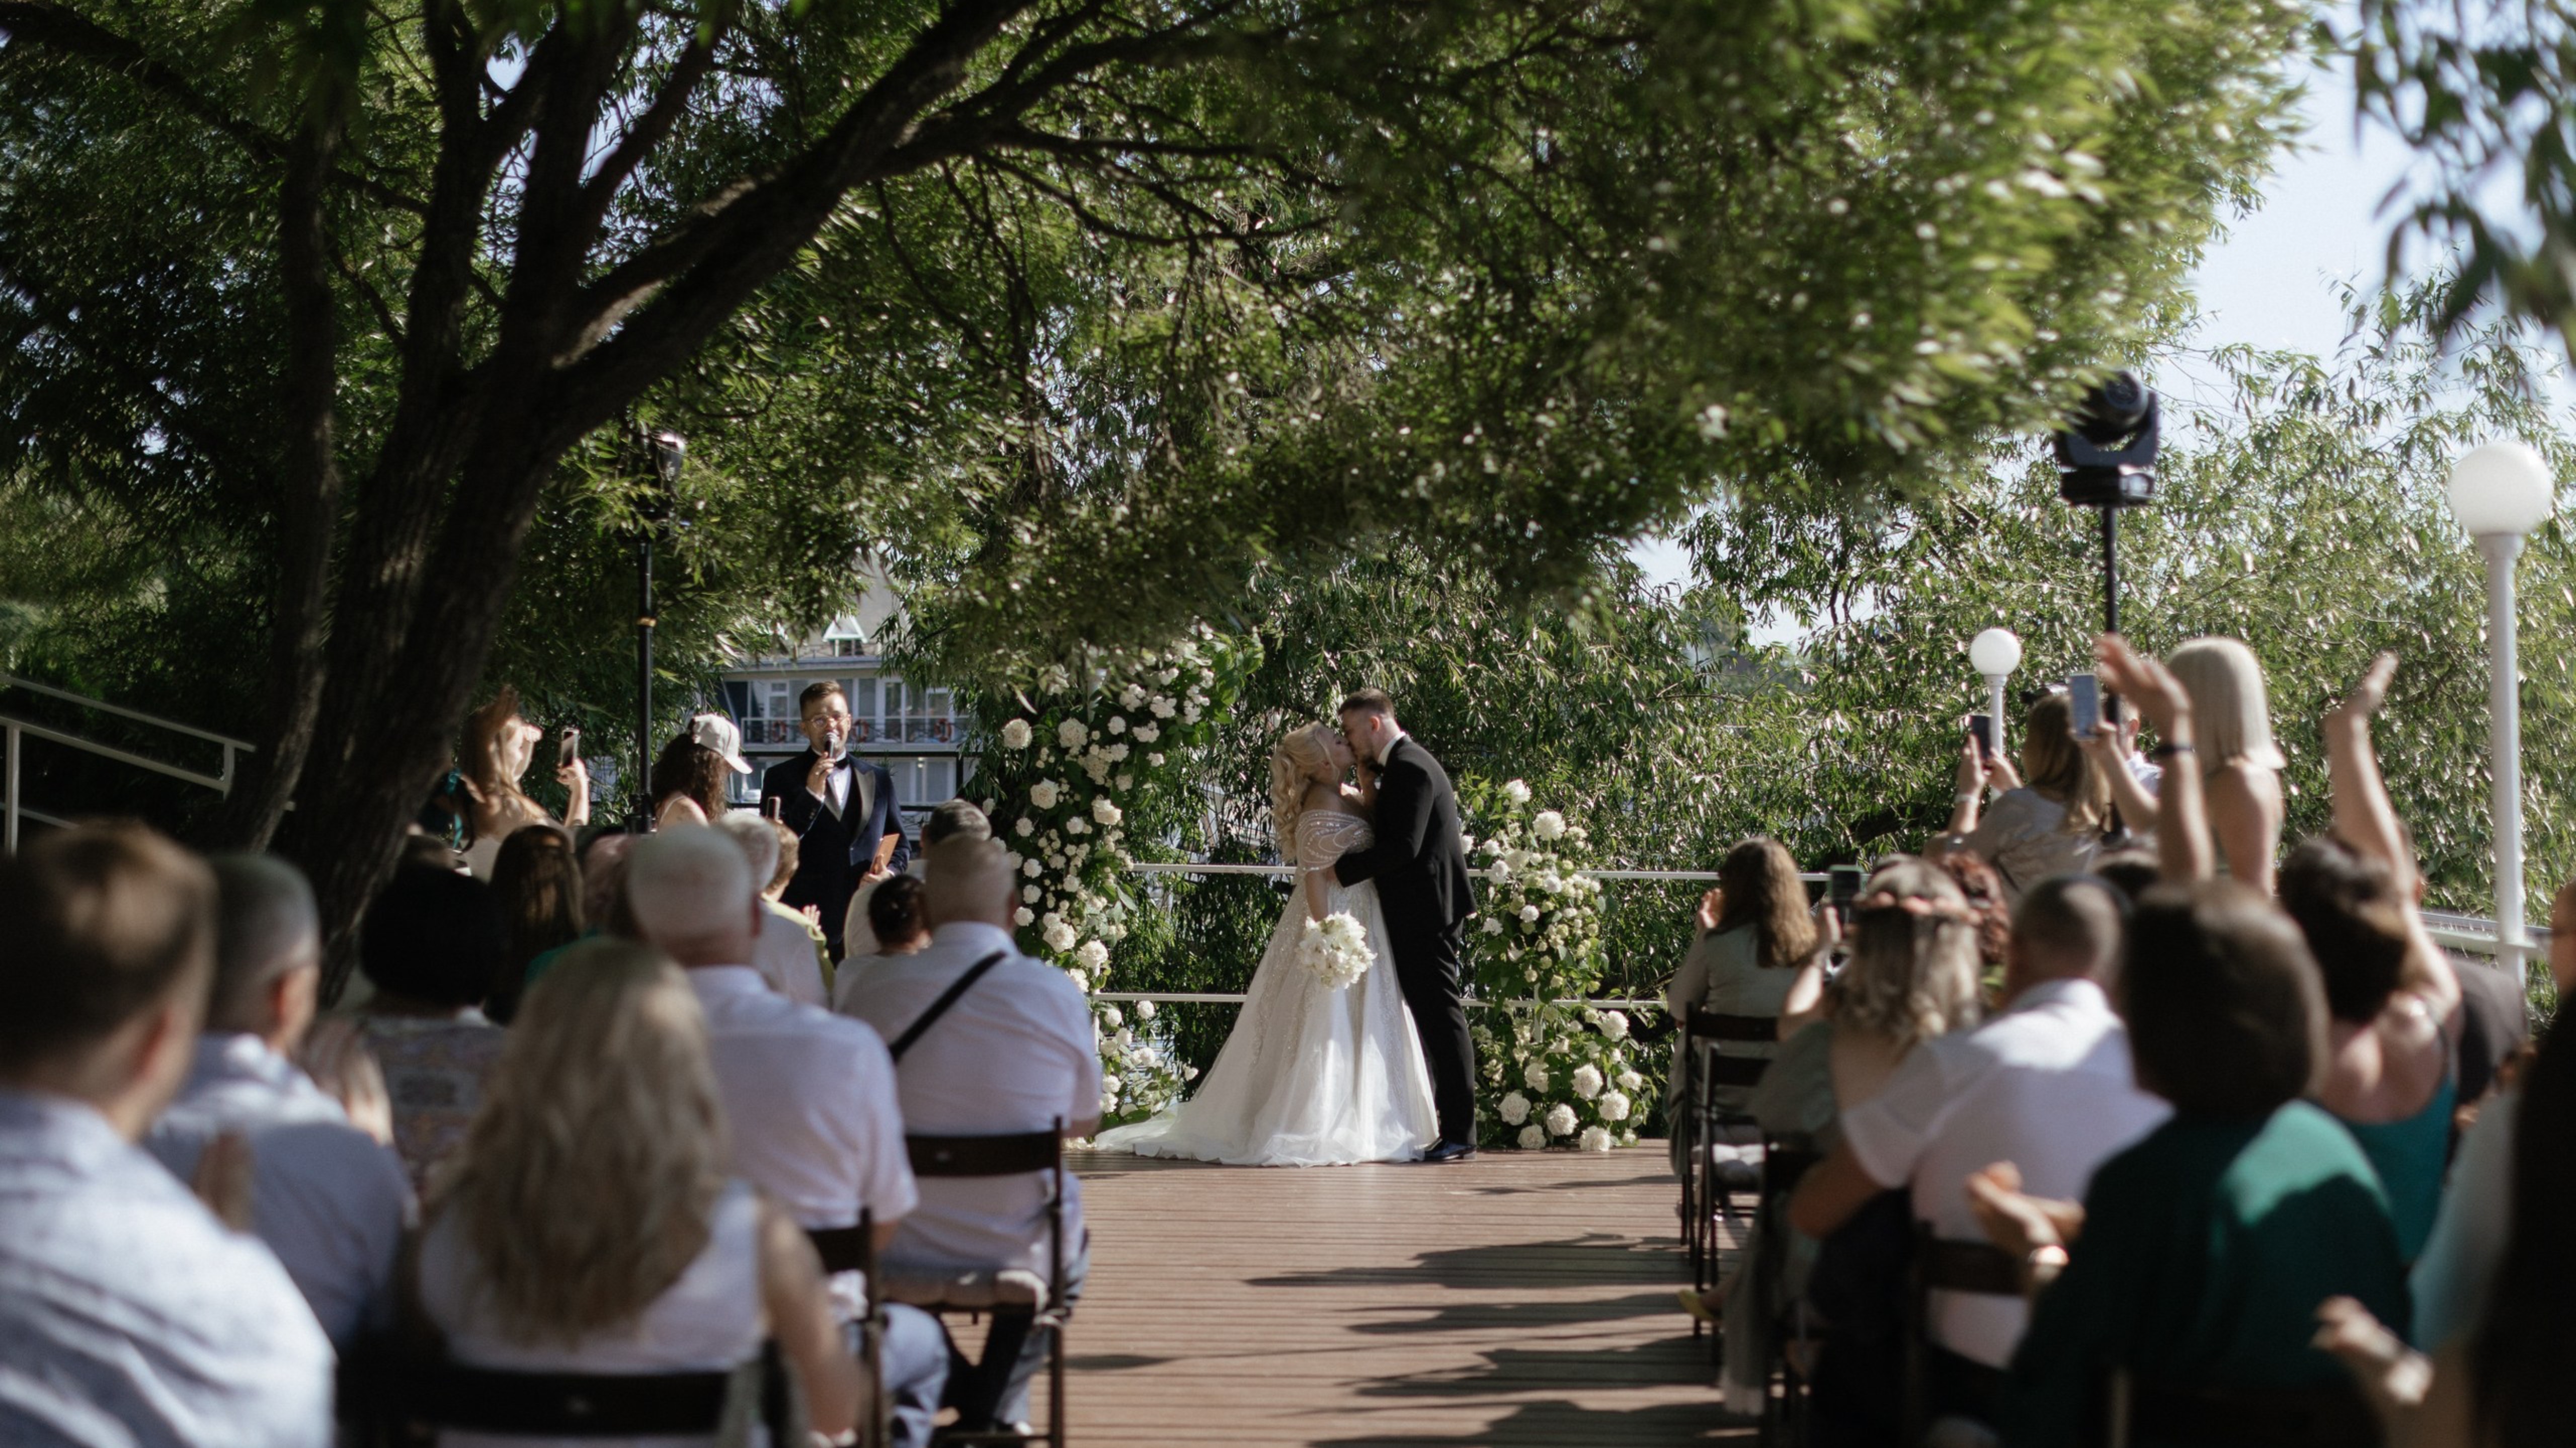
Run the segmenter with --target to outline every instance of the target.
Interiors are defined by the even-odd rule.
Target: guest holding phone
[[[844,959],[843,927],[851,896],[866,882],[904,871],[910,859],[890,771],[847,754],[855,722],[840,686],[827,680],[808,685],[799,698],[800,719],[810,747],[802,754],[770,768],[763,778],[762,805],[797,835],[799,864],[780,899],[791,908],[818,907],[832,961]]]
[[[1995,867],[2011,900],[2048,875],[2085,872],[2098,849],[2109,814],[2110,784],[2075,742],[2069,696],[2062,692],[2045,695],[2028,710],[2019,771],[2004,757],[1987,758],[1975,740],[1962,737],[1954,811],[1942,849],[1970,849]],[[1991,809],[1981,808],[1988,785],[2001,789]]]
[[[545,809],[521,790],[519,782],[533,764],[535,747],[545,731],[521,716],[519,695],[513,686],[503,685],[494,698],[467,719],[460,771],[468,802],[467,837],[461,849],[469,869],[477,878],[490,879],[503,839],[530,824],[557,823]],[[578,731],[567,728],[558,746],[556,779],[569,793],[563,827],[576,830],[587,824],[590,816],[589,777],[578,753]]]

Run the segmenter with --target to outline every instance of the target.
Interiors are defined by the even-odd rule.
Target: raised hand
[[[2343,699],[2329,709],[2326,716],[2327,723],[2345,723],[2368,720],[2384,706],[2387,691],[2398,663],[2398,656],[2392,651],[2383,651],[2376,656],[2362,678]]]
[[[1701,933],[1705,934],[1715,932],[1724,915],[1724,890],[1721,886],[1712,888],[1705,892],[1696,910],[1696,918]]]
[[[2097,658],[2113,692],[2130,701],[2148,724],[2167,742],[2190,743],[2191,702],[2181,685],[2159,661],[2134,650],[2117,634],[2104,634],[2097,643]],[[2183,732],[2175,733],[2178,724]]]

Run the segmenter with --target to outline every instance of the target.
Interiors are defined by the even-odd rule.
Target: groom
[[[1334,873],[1344,887],[1375,878],[1390,935],[1399,986],[1417,1025],[1433,1087],[1440,1139],[1422,1158],[1432,1163],[1470,1159],[1475,1155],[1474,1058],[1461,995],[1463,924],[1475,908],[1454,793],[1440,762],[1402,731],[1387,693],[1368,687],[1345,698],[1338,711],[1343,735],[1357,757],[1380,774],[1374,820],[1376,845],[1363,852],[1341,856]]]

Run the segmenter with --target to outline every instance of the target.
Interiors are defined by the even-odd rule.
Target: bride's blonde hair
[[[1283,862],[1295,864],[1297,827],[1315,767],[1329,764],[1328,726],[1317,722],[1291,731],[1280,740],[1270,755],[1272,823],[1277,850]]]

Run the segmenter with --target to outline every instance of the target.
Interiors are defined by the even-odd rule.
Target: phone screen
[[[1828,901],[1839,910],[1848,911],[1849,906],[1858,896],[1865,874],[1858,866],[1833,866],[1828,868]]]
[[[566,726],[561,732],[558,749],[558,763],[567,764],[580,759],[579,749],[580,729]]]
[[[2101,702],[2098,679],[2089,673],[2069,677],[2067,684],[2073,728],[2079,737],[2089,737],[2095,733],[2101,720]]]
[[[1983,756],[1990,760],[1995,756],[1993,717],[1985,714],[1970,715],[1968,728],[1971,736]]]

